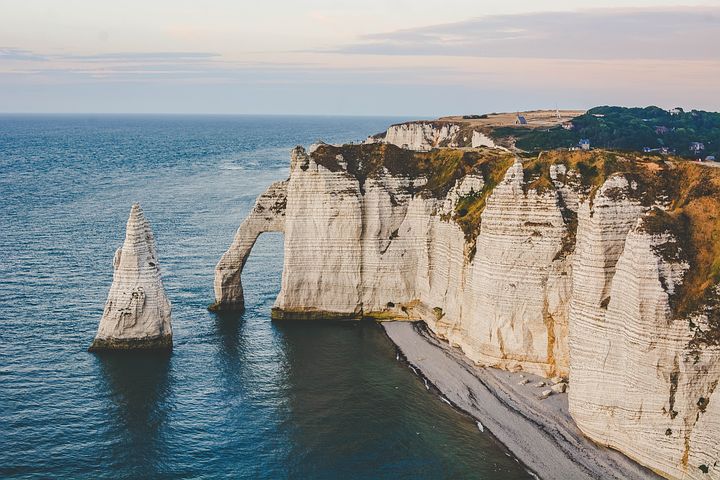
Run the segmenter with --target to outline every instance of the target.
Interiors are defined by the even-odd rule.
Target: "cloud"
[[[213,60],[222,56],[218,53],[204,52],[116,52],[91,55],[57,55],[53,58],[83,62],[151,62],[155,63],[162,62],[169,62],[188,61],[192,62]]]
[[[34,53],[28,50],[20,49],[16,48],[0,47],[0,62],[5,60],[18,61],[47,61],[47,57],[40,55]]]
[[[608,9],[573,12],[486,16],[461,22],[362,36],[354,43],[322,51],[223,51],[223,55],[209,51],[82,52],[74,51],[35,52],[17,48],[0,48],[0,100],[13,103],[0,105],[0,109],[21,109],[20,98],[32,103],[34,97],[55,99],[56,92],[82,92],[87,89],[113,96],[114,91],[143,95],[150,103],[133,108],[164,110],[169,103],[152,103],[157,92],[175,92],[174,109],[193,103],[192,95],[209,99],[219,91],[251,102],[234,108],[245,112],[256,99],[295,93],[299,96],[293,105],[302,105],[306,111],[333,111],[347,107],[346,113],[359,112],[414,112],[460,113],[538,108],[551,106],[580,107],[609,103],[683,105],[707,109],[720,109],[716,93],[720,67],[720,8],[680,7],[672,9]],[[187,110],[224,111],[231,106],[214,102],[212,109],[194,105]],[[81,96],[75,98],[83,108],[101,108]],[[325,97],[325,91],[336,92],[332,100]],[[115,103],[102,108],[111,110],[119,108]],[[16,100],[13,93],[28,93]],[[54,109],[70,108],[57,104]]]
[[[42,54],[16,48],[0,48],[0,60],[7,59],[13,61],[4,64],[0,61],[0,79],[22,77],[27,81],[50,79],[60,80],[105,79],[112,78],[128,80],[147,78],[155,78],[159,76],[183,78],[220,71],[223,67],[220,54],[207,52],[116,52],[92,54],[62,54],[52,53]]]
[[[280,85],[301,82],[320,84],[344,83],[362,81],[383,84],[407,83],[409,78],[423,78],[424,82],[441,83],[451,78],[459,78],[464,68],[454,65],[434,65],[432,72],[427,72],[426,62],[414,57],[407,61],[399,62],[393,58],[371,58],[369,62],[357,56],[349,57],[345,55],[297,53],[275,56],[257,53],[236,60],[213,52],[106,52],[94,54],[66,53],[39,53],[16,49],[7,49],[24,55],[14,54],[19,61],[0,63],[0,84],[23,82],[38,84],[51,83],[136,82],[197,83],[216,84],[220,83]],[[42,58],[47,61],[41,63],[23,61],[24,58]]]
[[[381,34],[365,35],[358,42],[338,48],[334,52],[352,54],[450,56],[522,58],[547,58],[587,60],[640,59],[720,60],[720,7],[679,7],[665,9],[601,9],[570,12],[547,12],[511,15],[493,15],[455,23],[430,26]]]

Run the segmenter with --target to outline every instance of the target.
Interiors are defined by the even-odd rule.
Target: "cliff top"
[[[685,260],[690,266],[683,285],[671,299],[673,310],[682,316],[694,312],[713,298],[715,285],[720,284],[720,170],[671,156],[602,150],[582,151],[552,150],[536,156],[525,155],[523,162],[525,192],[535,191],[540,194],[551,194],[561,185],[571,188],[583,198],[591,199],[610,176],[621,175],[637,187],[630,191],[606,191],[606,195],[628,195],[649,209],[656,208],[645,221],[645,227],[650,234],[671,233],[677,239],[676,243],[660,247],[658,253],[670,261]],[[347,171],[358,179],[362,188],[366,179],[378,176],[386,169],[390,174],[416,178],[425,177],[428,183],[415,185],[410,193],[442,199],[459,179],[469,174],[481,175],[485,183],[483,190],[460,198],[450,218],[458,224],[472,245],[480,230],[482,215],[488,197],[517,157],[513,154],[495,149],[463,149],[441,148],[425,152],[406,150],[390,144],[334,145],[321,144],[310,155],[316,162],[332,171]],[[566,221],[569,234],[564,254],[574,250],[574,230],[577,226],[576,213],[568,211]],[[566,171],[551,179],[550,169],[551,165],[563,165]],[[717,324],[718,339],[705,339],[720,344],[720,317],[714,319]]]
[[[496,144],[521,151],[532,152],[560,148],[577,148],[580,142],[588,141],[591,148],[597,148],[641,152],[658,152],[699,159],[720,159],[720,113],[697,110],[684,111],[680,108],[666,110],[655,106],[641,107],[597,106],[585,112],[578,110],[542,110],[512,113],[493,113],[481,115],[449,116],[429,121],[407,122],[403,124],[424,124],[436,127],[455,125],[455,129],[432,146],[472,146],[473,131],[479,131],[491,138]],[[386,133],[373,136],[377,139],[385,138]]]
[[[339,162],[337,156],[341,154],[343,161],[347,162],[347,171],[358,179],[362,187],[366,179],[378,176],[385,168],[390,174],[418,178],[423,177],[427,179],[427,184],[418,187],[417,193],[438,198],[444,197],[457,180],[469,174],[475,173],[490,177],[497,177],[499,182],[507,169],[512,164],[514,157],[511,153],[493,149],[481,149],[469,150],[444,148],[423,152],[403,149],[391,144],[357,144],[337,146],[321,143],[310,155],[319,164],[333,171],[346,170]]]
[[[431,120],[420,120],[398,123],[393,126],[414,123],[423,123],[438,126],[453,124],[478,128],[482,130],[485,127],[503,127],[514,126],[532,129],[533,128],[545,128],[560,125],[586,113],[586,110],[531,110],[533,111],[493,113],[466,115],[460,115],[446,116]],[[526,123],[519,123],[519,117],[522,117]]]
[[[446,116],[439,119],[441,121],[456,123],[468,124],[475,127],[491,127],[514,126],[525,128],[545,128],[560,125],[586,113],[586,110],[533,110],[531,111],[496,113],[491,113],[479,115]],[[521,117],[527,122],[523,124],[519,123],[519,117]]]

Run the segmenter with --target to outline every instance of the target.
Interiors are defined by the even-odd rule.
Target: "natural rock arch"
[[[251,212],[238,229],[232,244],[216,266],[214,284],[215,302],[208,308],[212,311],[244,311],[244,300],[241,276],[246,261],[259,235],[265,232],[284,232],[287,195],[287,180],[274,183],[262,194],[258,198]]]

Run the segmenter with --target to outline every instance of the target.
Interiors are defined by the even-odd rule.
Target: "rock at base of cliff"
[[[173,346],[172,335],[165,335],[165,336],[138,338],[124,338],[120,339],[114,338],[95,338],[88,350],[91,352],[114,351],[133,350],[172,350]]]
[[[330,312],[322,310],[312,309],[284,309],[273,307],[271,310],[271,319],[274,320],[327,320],[362,320],[362,315],[356,312],[349,312],[345,313],[339,312]]]
[[[242,313],[245,311],[244,302],[236,303],[218,302],[214,302],[207,307],[208,311],[215,313]]]

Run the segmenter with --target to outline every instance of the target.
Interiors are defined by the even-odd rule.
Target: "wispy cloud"
[[[162,62],[168,62],[189,61],[193,62],[217,59],[221,56],[219,53],[203,52],[115,52],[111,53],[88,55],[78,55],[74,54],[68,55],[55,55],[54,58],[65,60],[71,60],[81,62],[151,62],[155,63]]]
[[[46,61],[47,57],[35,53],[28,50],[21,49],[17,48],[0,47],[0,62],[5,61]]]
[[[23,50],[23,55],[15,54],[13,63],[0,64],[0,82],[35,84],[54,83],[76,83],[85,84],[101,82],[140,83],[154,83],[241,84],[252,83],[270,85],[303,83],[324,84],[358,82],[362,81],[383,84],[407,83],[408,76],[418,79],[423,72],[426,83],[446,81],[449,77],[458,77],[463,67],[448,65],[436,65],[431,72],[427,72],[423,61],[399,62],[394,61],[356,62],[359,57],[353,57],[352,61],[338,62],[327,57],[343,57],[339,55],[313,54],[295,54],[283,59],[271,58],[258,54],[251,59],[228,59],[219,54],[206,52],[143,52],[137,53],[115,52],[95,54],[43,54]],[[41,63],[25,60],[46,59]]]
[[[461,22],[364,36],[357,42],[332,50],[337,52],[355,54],[492,57],[580,59],[659,59],[720,60],[720,7],[678,7],[667,9],[602,9],[571,12],[547,12],[511,15],[498,15],[476,18]]]
[[[224,63],[220,54],[209,52],[112,52],[93,54],[55,53],[41,53],[15,48],[0,49],[0,79],[22,76],[28,82],[55,79],[53,80],[113,79],[122,81],[148,79],[160,77],[170,78],[174,77],[181,78],[209,75],[223,70]]]

